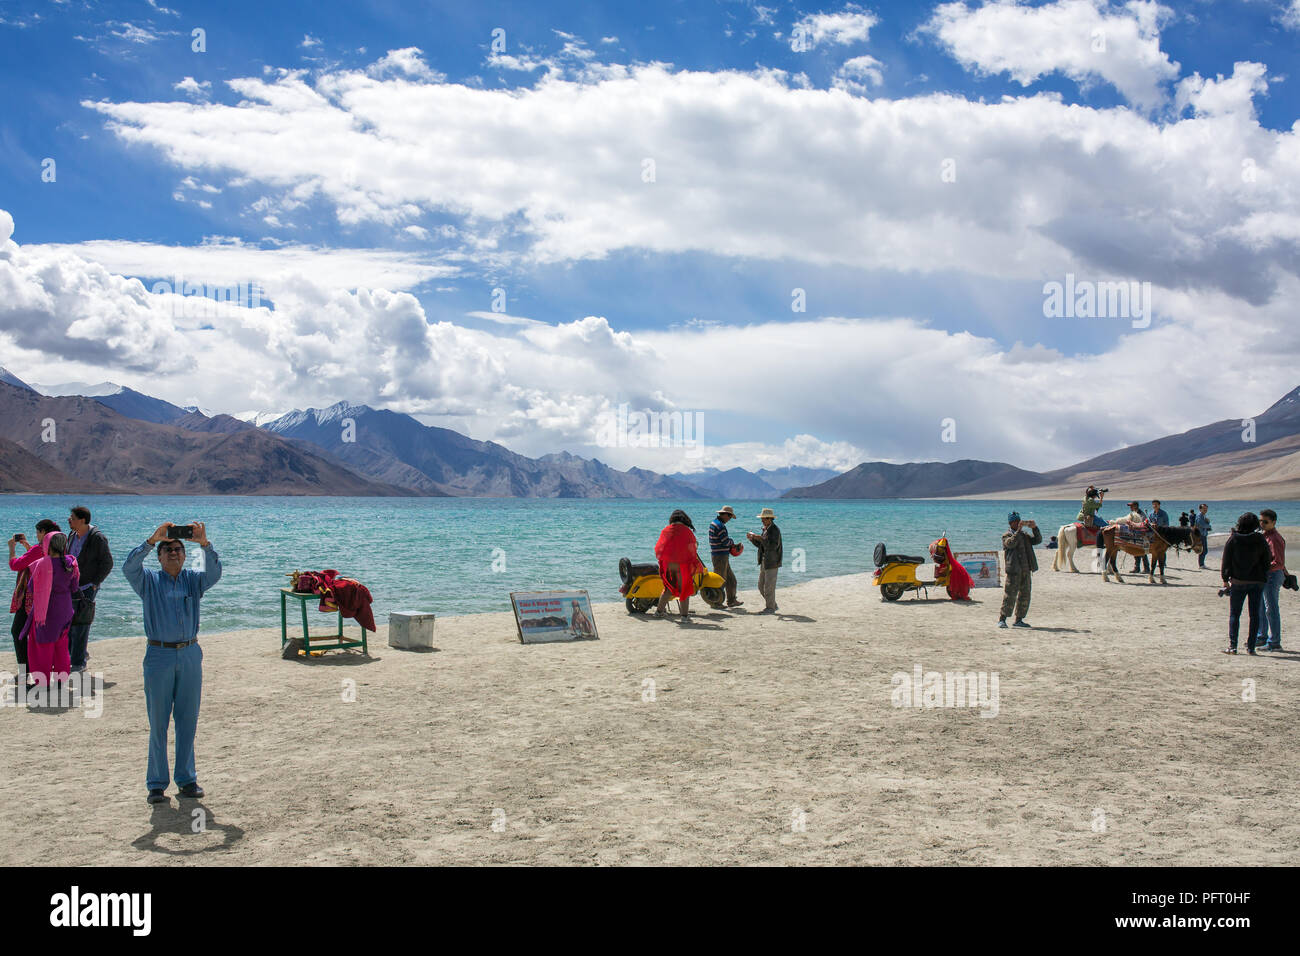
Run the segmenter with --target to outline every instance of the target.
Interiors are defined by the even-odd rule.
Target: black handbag
[[[1296,575],[1292,574],[1288,574],[1284,577],[1283,588],[1294,590],[1300,590],[1300,583],[1298,583]]]
[[[90,625],[94,621],[95,611],[95,603],[94,590],[89,591],[79,591],[72,595],[74,614],[69,624],[76,626]]]

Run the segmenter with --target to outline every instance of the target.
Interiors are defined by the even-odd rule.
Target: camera
[[[181,525],[171,524],[168,535],[172,539],[180,539],[193,540],[193,525]]]

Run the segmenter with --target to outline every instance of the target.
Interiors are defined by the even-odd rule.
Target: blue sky
[[[0,323],[3,364],[35,382],[114,380],[169,399],[232,413],[352,400],[390,407],[534,454],[562,448],[626,465],[693,468],[665,450],[596,446],[598,423],[617,405],[703,412],[711,464],[846,466],[863,459],[997,458],[1043,468],[1222,417],[1254,414],[1297,383],[1288,308],[1300,275],[1296,74],[1300,4],[1259,0],[1121,5],[1095,0],[987,4],[571,3],[163,3],[1,2],[0,207],[14,222]],[[1044,285],[1069,273],[1085,281],[1152,282],[1152,322],[1044,318]],[[261,283],[268,307],[195,318],[150,289],[182,267],[187,280]],[[1198,373],[1151,375],[1133,357],[1196,362]],[[946,417],[957,420],[957,442],[939,439]],[[807,312],[791,312],[792,290],[804,289]],[[505,290],[505,315],[492,312],[493,289]],[[56,161],[56,181],[41,182],[45,158]]]

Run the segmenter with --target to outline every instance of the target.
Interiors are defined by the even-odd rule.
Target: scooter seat
[[[887,552],[884,542],[876,544],[873,554],[874,563],[876,567],[882,567],[887,564],[922,564],[926,561],[924,557],[891,554]]]
[[[619,561],[619,570],[621,581],[627,582],[643,576],[659,576],[659,567],[657,563],[649,563],[631,564],[630,559],[624,558]]]

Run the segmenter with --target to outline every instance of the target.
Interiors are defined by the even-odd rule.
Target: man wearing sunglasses
[[[202,684],[202,650],[197,642],[200,597],[222,577],[219,557],[207,539],[204,524],[199,521],[174,531],[172,522],[166,522],[128,555],[122,572],[142,600],[147,646],[143,667],[146,706],[150,727],[147,775],[148,803],[168,802],[165,793],[169,780],[167,753],[168,728],[174,716],[176,736],[174,773],[180,797],[198,799],[205,796],[196,779],[194,747]],[[186,550],[180,534],[186,532],[204,553],[203,571],[185,567]],[[160,570],[144,569],[144,556],[157,545]]]

